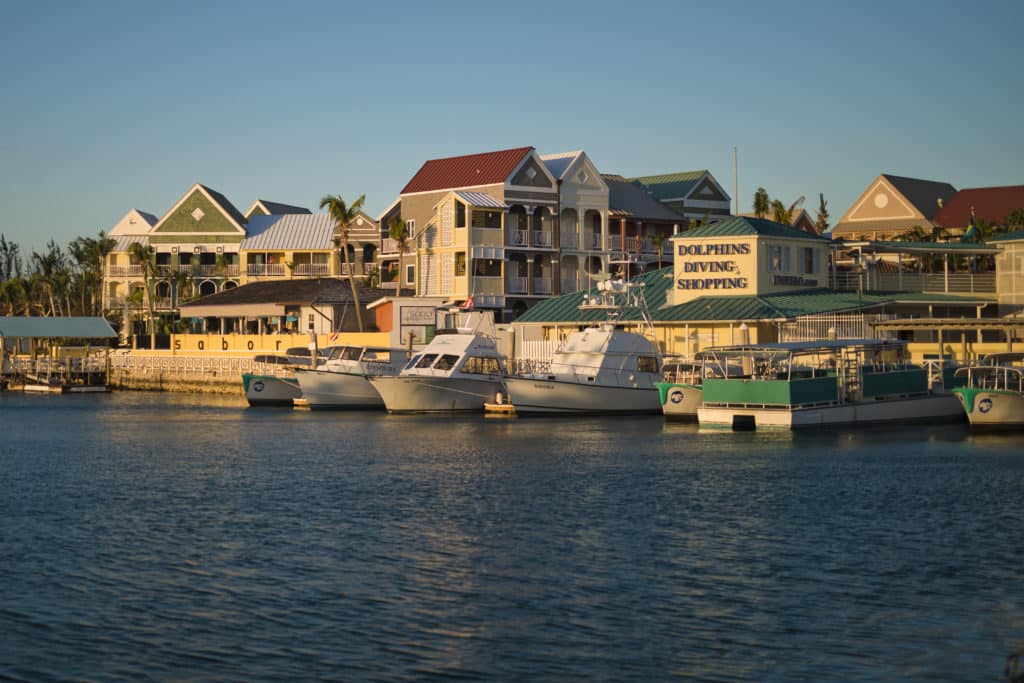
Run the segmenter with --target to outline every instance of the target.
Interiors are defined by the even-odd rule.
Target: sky
[[[374,217],[386,208],[426,160],[532,145],[541,155],[583,149],[602,172],[631,176],[708,169],[732,197],[736,149],[739,209],[748,212],[758,186],[788,205],[802,195],[813,218],[823,193],[833,225],[880,172],[948,182],[958,188],[1024,184],[1024,54],[1019,47],[1024,1],[757,2],[558,2],[276,2],[213,0],[198,2],[4,0],[0,15],[0,234],[25,254],[109,230],[133,207],[162,217],[197,181],[220,192],[244,212],[256,198],[316,208],[323,195],[366,196],[365,209]]]

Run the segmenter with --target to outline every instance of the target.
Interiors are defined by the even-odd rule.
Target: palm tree
[[[151,349],[155,344],[155,305],[153,288],[155,277],[155,255],[152,248],[139,242],[134,242],[129,247],[129,252],[132,259],[143,266],[145,287],[145,295],[149,313],[148,327],[151,340]]]
[[[769,203],[769,196],[764,187],[759,187],[754,195],[753,206],[754,213],[757,218],[764,218],[768,213],[770,208]]]
[[[404,254],[408,244],[410,237],[406,223],[400,217],[396,215],[392,219],[389,225],[389,236],[397,243],[399,251],[399,261],[397,285],[397,294],[400,298],[402,294],[403,268],[403,264]]]
[[[349,226],[358,214],[365,200],[365,195],[362,195],[349,206],[340,195],[326,195],[321,200],[319,205],[321,209],[326,208],[336,224],[334,241],[336,246],[340,249],[344,265],[349,278],[359,331],[364,332],[364,324],[358,294],[357,284],[351,272],[348,259],[348,234]]]
[[[815,222],[815,229],[818,235],[822,234],[828,229],[829,225],[828,221],[829,217],[829,213],[827,209],[827,202],[824,198],[823,193],[819,193],[819,207],[817,211],[817,218]]]
[[[37,282],[48,302],[49,307],[43,306],[43,315],[56,316],[62,312],[61,300],[67,292],[59,288],[64,285],[66,279],[61,273],[67,269],[66,257],[56,242],[51,239],[47,246],[47,251],[41,254],[33,251],[32,260],[34,267],[34,273],[37,277]]]
[[[663,255],[664,245],[668,238],[666,234],[661,232],[657,232],[650,238],[655,247],[658,255],[658,268],[661,269]]]

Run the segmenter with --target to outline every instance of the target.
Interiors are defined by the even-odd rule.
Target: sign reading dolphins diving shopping
[[[677,280],[677,289],[692,290],[745,289],[749,286],[748,278],[741,275],[736,262],[726,257],[733,256],[748,256],[752,246],[748,243],[729,243],[717,244],[695,243],[678,245],[678,256],[706,257],[710,260],[688,260],[681,263],[681,272],[686,275]]]

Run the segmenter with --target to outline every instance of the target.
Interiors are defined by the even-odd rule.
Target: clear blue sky
[[[426,159],[531,145],[543,154],[584,149],[603,172],[637,175],[708,168],[733,195],[733,146],[739,147],[739,208],[748,211],[757,186],[787,203],[804,194],[812,214],[823,191],[834,222],[880,172],[951,182],[955,187],[1024,184],[1024,57],[1020,47],[1024,2],[584,2],[358,2],[67,2],[7,0],[0,15],[0,233],[20,244],[26,257],[53,238],[60,244],[109,229],[132,207],[161,216],[197,181],[222,192],[243,212],[256,197],[314,208],[324,194],[365,195],[369,214],[383,210]]]

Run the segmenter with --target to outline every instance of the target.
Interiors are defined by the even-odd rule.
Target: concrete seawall
[[[110,374],[110,384],[116,390],[154,391],[192,393],[229,394],[242,395],[244,389],[240,373],[227,374],[210,371],[206,374],[186,374],[154,368],[152,369],[124,369],[112,370]]]

